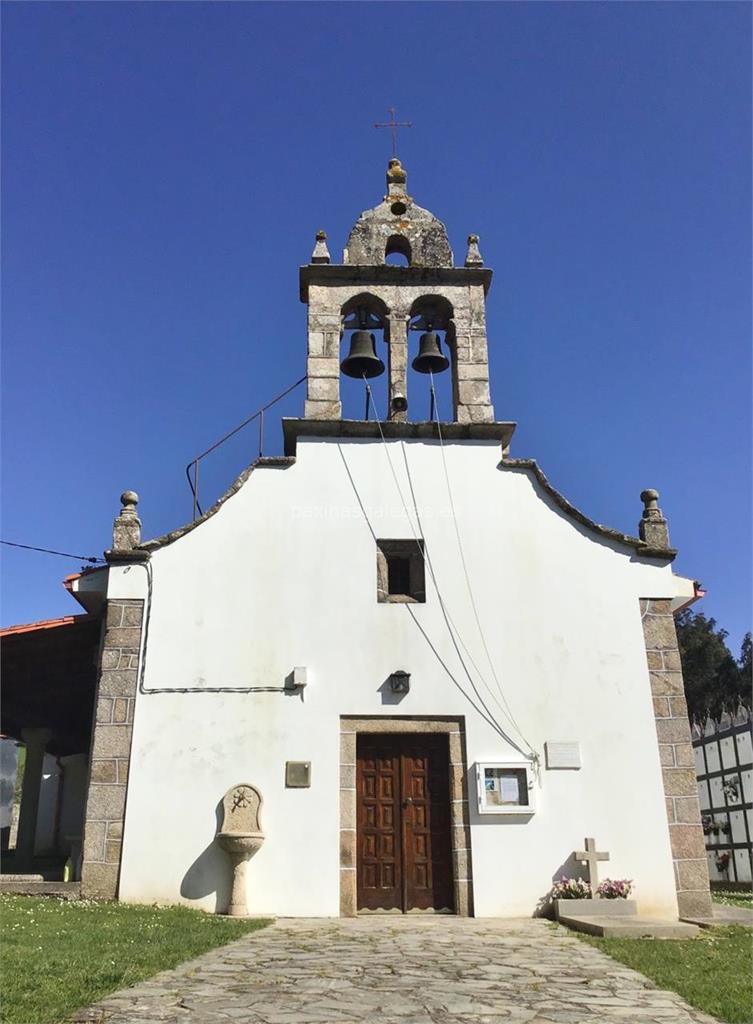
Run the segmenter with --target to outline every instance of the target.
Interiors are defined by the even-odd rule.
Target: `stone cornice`
[[[636,553],[643,557],[668,561],[673,561],[677,554],[677,550],[672,548],[659,548],[653,547],[640,539],[594,522],[572,504],[558,491],[551,484],[535,460],[530,459],[504,458],[499,465],[499,469],[530,470],[541,487],[562,511],[587,529],[611,541],[634,549]]]
[[[359,265],[308,264],[300,267],[300,298],[303,303],[308,303],[308,285],[370,284],[416,286],[469,285],[482,285],[486,295],[490,286],[493,274],[491,268],[435,267],[401,266],[388,264],[371,266]]]
[[[517,424],[513,422],[489,422],[467,423],[450,422],[438,424],[432,421],[423,422],[347,420],[339,419],[329,420],[298,418],[282,418],[286,456],[295,456],[298,437],[374,438],[379,440],[383,434],[386,439],[440,440],[439,427],[443,441],[469,440],[496,441],[505,449],[509,443]]]

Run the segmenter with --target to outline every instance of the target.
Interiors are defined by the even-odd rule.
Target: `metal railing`
[[[307,379],[305,375],[298,380],[248,417],[241,423],[189,462],[185,469],[186,475],[193,499],[193,521],[203,514],[199,501],[199,471],[201,460],[213,452],[236,434],[255,420],[259,419],[259,440],[258,457],[263,457],[264,431],[264,413],[286,396]]]

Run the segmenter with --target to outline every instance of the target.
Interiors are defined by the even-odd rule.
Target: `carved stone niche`
[[[261,825],[260,814],[263,800],[260,793],[254,786],[247,784],[239,784],[230,788],[222,799],[222,823],[216,837],[219,844],[229,855],[233,869],[233,882],[229,905],[226,913],[230,916],[247,916],[246,884],[246,872],[248,860],[259,850],[265,838]]]

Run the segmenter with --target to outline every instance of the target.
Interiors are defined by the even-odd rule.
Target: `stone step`
[[[684,922],[628,916],[619,916],[615,917],[601,916],[591,917],[578,915],[568,916],[561,915],[558,922],[573,930],[600,937],[611,938],[655,938],[670,939],[691,938],[699,934],[699,929],[694,925]]]
[[[26,876],[18,875],[0,875],[0,893],[11,894],[46,896],[54,896],[66,899],[75,900],[80,898],[81,882],[43,881],[40,876],[30,875]]]
[[[734,906],[727,906],[714,903],[713,908],[713,918],[698,918],[688,917],[683,920],[704,928],[739,924],[753,929],[753,908],[749,908]]]

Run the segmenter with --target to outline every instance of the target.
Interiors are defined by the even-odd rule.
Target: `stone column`
[[[16,847],[16,862],[19,872],[30,872],[33,864],[43,765],[46,746],[52,735],[52,730],[45,728],[27,728],[22,730],[22,738],[26,747],[26,754]]]
[[[453,321],[454,338],[453,389],[455,404],[455,419],[459,422],[494,422],[494,411],[491,401],[489,386],[488,351],[483,291],[480,287],[471,289],[468,307],[456,309]]]
[[[341,323],[339,313],[328,310],[312,297],[309,306],[308,329],[307,388],[304,412],[305,418],[335,420],[342,418],[342,407],[340,399],[340,371],[339,358]]]
[[[640,604],[666,804],[666,808],[680,917],[711,918],[713,913],[710,893],[708,867],[702,827],[693,749],[675,626],[669,599],[641,599]]]
[[[407,334],[408,318],[404,315],[394,314],[387,318],[388,339],[389,399],[388,418],[393,421],[400,422],[405,422],[407,418],[407,357],[408,351]]]

